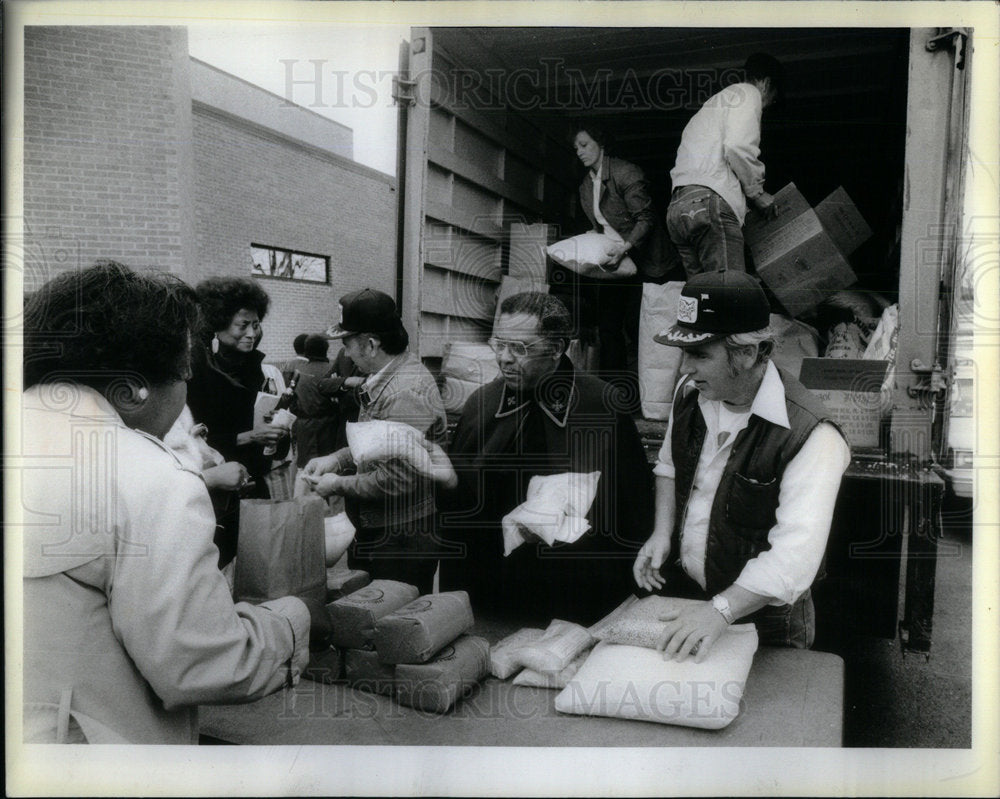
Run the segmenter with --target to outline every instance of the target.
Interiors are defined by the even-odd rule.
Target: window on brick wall
[[[258,244],[251,244],[251,272],[252,276],[320,283],[329,283],[329,256],[327,256]]]

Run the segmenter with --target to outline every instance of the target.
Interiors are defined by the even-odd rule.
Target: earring
[[[213,335],[211,343],[211,350],[213,354],[217,354],[219,350],[219,340],[217,335]]]
[[[146,401],[149,397],[149,392],[146,387],[142,387],[138,389],[137,395],[140,401]]]

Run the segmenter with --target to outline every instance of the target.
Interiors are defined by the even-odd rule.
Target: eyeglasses
[[[509,340],[491,337],[487,343],[495,354],[499,356],[505,350],[516,358],[522,358],[526,356],[530,348],[546,342],[546,339],[541,339],[528,343],[516,340]]]

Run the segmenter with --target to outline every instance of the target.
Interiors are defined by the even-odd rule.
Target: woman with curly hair
[[[24,741],[34,743],[93,743],[192,744],[198,741],[197,705],[251,701],[294,681],[307,662],[310,625],[317,637],[330,631],[323,606],[286,596],[257,606],[233,602],[212,543],[214,518],[205,485],[196,469],[187,468],[161,440],[184,406],[189,368],[190,332],[198,313],[195,292],[176,278],[137,273],[113,261],[57,277],[26,299],[24,313],[24,386],[20,451],[25,461],[19,478],[25,519],[17,533],[23,542]]]
[[[265,356],[255,346],[261,323],[269,307],[269,296],[254,280],[236,277],[213,277],[200,282],[196,288],[203,321],[201,333],[192,353],[192,376],[188,386],[188,405],[196,422],[207,426],[207,443],[229,461],[237,461],[247,469],[251,483],[243,492],[243,496],[267,498],[268,494],[264,477],[270,468],[273,456],[264,452],[266,447],[289,443],[288,431],[282,427],[265,423],[254,427],[254,405],[265,380],[261,365]],[[216,539],[220,552],[220,567],[235,558],[238,527],[238,502],[231,492],[224,496],[232,501],[222,501],[215,496],[219,527]]]

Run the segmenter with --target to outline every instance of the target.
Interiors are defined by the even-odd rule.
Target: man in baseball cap
[[[682,348],[681,379],[675,392],[667,432],[655,466],[657,507],[653,532],[632,566],[636,583],[645,590],[704,600],[669,615],[660,644],[667,657],[684,658],[696,651],[700,662],[728,625],[738,620],[756,623],[762,644],[809,648],[815,636],[815,619],[810,587],[820,572],[841,477],[850,460],[848,443],[822,403],[795,379],[770,362],[774,339],[769,327],[769,305],[762,287],[744,272],[720,271],[695,275],[685,284],[678,301],[677,323],[653,337],[658,343]]]
[[[327,337],[331,339],[342,339],[355,334],[364,333],[385,333],[401,330],[403,326],[394,301],[389,295],[371,288],[366,288],[347,294],[340,299],[341,321],[327,330]]]
[[[347,557],[351,568],[366,570],[373,578],[397,580],[417,586],[422,594],[431,593],[439,552],[437,543],[433,486],[408,458],[393,458],[383,461],[356,463],[348,446],[336,452],[310,460],[300,472],[320,496],[343,495],[348,515],[357,530]],[[344,352],[365,378],[357,390],[358,422],[388,421],[407,424],[432,441],[443,441],[447,426],[443,403],[436,382],[417,355],[408,350],[409,339],[391,296],[367,287],[341,297],[341,322],[327,330],[327,338],[344,340]]]

